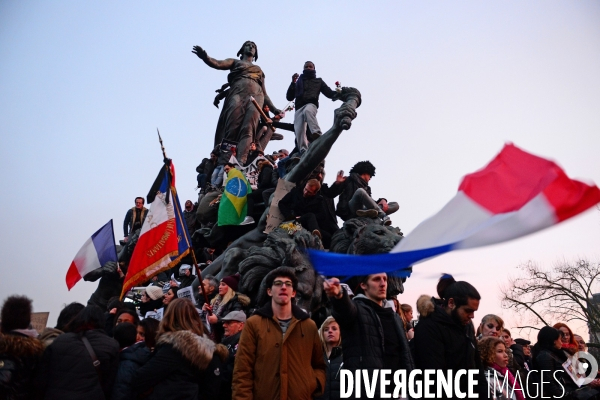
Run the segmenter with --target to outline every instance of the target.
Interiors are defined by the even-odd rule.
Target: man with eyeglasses
[[[251,317],[247,320],[239,342],[233,376],[233,399],[276,399],[305,400],[321,395],[324,390],[326,366],[323,356],[323,352],[316,325],[310,318],[308,314],[294,304],[298,281],[292,268],[280,267],[268,273],[265,279],[266,292],[271,299]]]

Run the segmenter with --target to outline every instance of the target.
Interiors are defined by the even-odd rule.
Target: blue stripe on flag
[[[347,276],[361,276],[385,272],[391,275],[402,277],[409,277],[412,271],[408,269],[416,262],[442,254],[452,250],[455,244],[451,244],[432,248],[411,251],[392,253],[365,255],[352,255],[326,252],[314,250],[309,250],[309,255],[314,268],[321,274],[330,277]]]
[[[106,262],[112,261],[116,262],[118,261],[117,256],[115,243],[113,229],[112,218],[109,222],[93,234],[91,238],[95,248],[101,266],[104,266]]]

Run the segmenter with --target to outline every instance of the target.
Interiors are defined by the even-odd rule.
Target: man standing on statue
[[[302,153],[308,148],[308,142],[306,132],[308,124],[313,140],[322,134],[316,116],[319,104],[319,96],[322,92],[326,97],[336,101],[338,97],[337,93],[329,87],[321,78],[317,78],[314,63],[308,60],[304,65],[304,69],[302,75],[295,73],[292,77],[292,82],[287,91],[286,97],[288,101],[295,100],[295,106],[294,129],[296,137],[296,145],[299,152]]]
[[[128,236],[136,230],[141,228],[147,214],[148,209],[144,207],[144,197],[135,197],[135,206],[127,212],[125,217],[123,226],[124,234],[124,241],[127,242],[128,240]]]
[[[265,84],[265,76],[261,68],[251,62],[258,59],[257,46],[253,41],[246,41],[238,52],[239,60],[230,58],[223,60],[217,60],[209,57],[204,49],[199,46],[194,46],[192,51],[210,67],[221,70],[230,70],[227,80],[230,87],[227,91],[226,97],[216,129],[214,146],[220,144],[223,139],[238,142],[237,153],[237,159],[243,165],[246,161],[249,149],[258,125],[260,114],[250,100],[251,95],[262,108],[265,103],[274,114],[281,114],[280,110],[273,105],[266,91]]]

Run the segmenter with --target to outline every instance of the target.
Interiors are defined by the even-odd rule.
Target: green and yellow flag
[[[234,168],[232,168],[227,175],[227,179],[224,185],[225,189],[219,205],[218,216],[218,226],[229,225],[238,225],[243,222],[247,214],[247,195],[252,191],[250,185],[242,172]]]

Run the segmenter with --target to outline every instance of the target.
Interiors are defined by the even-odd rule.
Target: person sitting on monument
[[[227,149],[218,145],[213,151],[218,157],[217,161],[217,165],[214,169],[211,178],[211,184],[215,187],[220,187],[225,179],[223,174],[225,165],[230,163],[231,156],[235,156],[235,146]]]
[[[371,189],[368,184],[370,180],[375,174],[375,167],[368,161],[362,161],[355,164],[350,171],[350,176],[345,179],[343,183],[344,187],[337,206],[336,214],[345,221],[352,218],[359,217],[375,218],[379,217],[382,221],[384,225],[390,225],[391,221],[389,217],[375,201],[371,196]]]
[[[308,60],[304,65],[304,69],[302,75],[295,73],[292,77],[292,82],[287,90],[286,97],[288,101],[295,100],[295,106],[294,129],[296,137],[296,147],[301,154],[308,148],[308,141],[306,133],[307,124],[314,138],[320,136],[322,133],[317,121],[316,116],[319,105],[319,97],[320,93],[333,100],[337,100],[338,96],[336,92],[327,86],[321,78],[317,78],[314,63]]]
[[[318,222],[324,220],[325,210],[323,197],[318,194],[321,187],[319,181],[315,179],[311,179],[306,183],[304,187],[296,186],[279,201],[279,209],[286,220],[299,219],[300,224],[307,230],[320,238],[324,237],[320,227]]]
[[[258,162],[258,168],[259,172],[257,180],[257,188],[247,195],[247,215],[255,219],[259,219],[260,215],[255,215],[255,205],[259,203],[263,202],[263,192],[268,189],[275,188],[276,182],[274,184],[272,180],[273,166],[269,161],[265,159]]]
[[[130,233],[132,233],[136,230],[141,228],[142,226],[148,211],[148,209],[144,207],[144,197],[135,197],[135,206],[129,210],[126,214],[123,225],[124,235],[124,241],[127,242]]]
[[[205,192],[206,186],[210,181],[213,172],[217,165],[217,153],[213,150],[210,154],[210,158],[204,158],[200,164],[196,169],[196,172],[198,172],[197,179],[198,187],[203,195]]]

